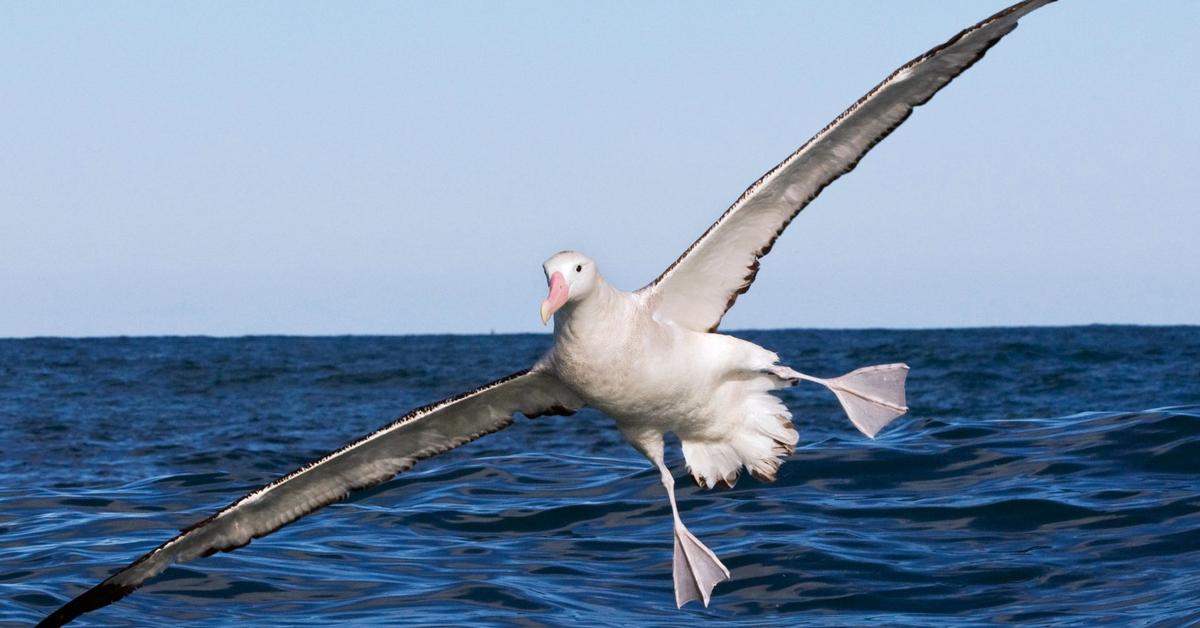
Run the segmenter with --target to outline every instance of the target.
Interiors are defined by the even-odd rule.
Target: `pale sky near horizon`
[[[0,335],[466,333],[539,331],[538,306],[546,291],[541,262],[560,249],[581,249],[619,288],[636,289],[660,273],[752,182],[901,64],[1004,6],[1004,2],[872,1],[848,2],[672,3],[0,3]],[[805,209],[765,260],[758,280],[725,320],[725,329],[800,327],[922,327],[1091,323],[1200,324],[1200,236],[1199,1],[1136,2],[1063,0],[1037,12]]]

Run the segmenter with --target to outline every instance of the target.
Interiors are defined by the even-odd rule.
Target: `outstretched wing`
[[[641,291],[659,318],[698,331],[715,331],[724,315],[742,293],[747,292],[759,269],[759,259],[766,255],[784,229],[827,185],[854,168],[865,154],[909,117],[915,107],[927,102],[934,94],[981,58],[996,42],[1015,29],[1021,16],[1055,0],[1027,0],[1014,5],[961,32],[943,44],[905,64],[850,107],[794,153],[751,185],[723,215],[660,276]]]
[[[214,515],[182,531],[179,535],[150,552],[69,602],[42,621],[38,626],[60,626],[87,612],[98,609],[120,599],[172,564],[239,548],[333,502],[343,499],[351,491],[376,485],[413,466],[419,460],[441,453],[511,425],[516,412],[532,417],[554,414],[570,415],[584,403],[552,375],[535,369],[518,372],[464,394],[415,410],[375,432],[246,495]]]

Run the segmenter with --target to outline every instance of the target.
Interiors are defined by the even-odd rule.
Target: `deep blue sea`
[[[681,513],[688,526],[728,564],[734,579],[717,586],[711,607],[674,608],[670,509],[654,470],[621,440],[610,420],[594,411],[526,421],[437,458],[238,550],[175,566],[122,601],[79,619],[79,625],[593,625],[676,626],[710,621],[724,625],[947,625],[1011,623],[1090,625],[1185,625],[1200,618],[1200,327],[1099,327],[737,332],[781,354],[788,365],[815,375],[836,375],[863,365],[897,361],[910,363],[909,413],[871,441],[853,429],[827,390],[807,384],[782,392],[800,430],[801,444],[771,485],[744,476],[732,490],[701,491],[690,482],[674,449]],[[0,624],[28,624],[233,499],[407,411],[530,365],[550,343],[548,335],[492,336],[0,339]]]

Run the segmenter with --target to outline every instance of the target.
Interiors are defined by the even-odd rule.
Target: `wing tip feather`
[[[271,490],[349,451],[415,419],[454,403],[530,374],[530,369],[508,375],[492,382],[444,400],[415,409],[383,427],[283,476],[237,500],[214,514],[182,529],[176,536],[121,569],[105,580],[70,600],[45,618],[37,626],[61,626],[84,614],[116,602],[141,586],[172,563],[235,550],[276,531],[305,516],[348,497],[352,492],[384,483],[397,474],[411,469],[418,461],[467,443],[510,426],[514,421],[514,415],[497,417],[483,429],[437,443],[395,459],[385,475],[375,474],[356,479],[347,478],[340,490],[324,491],[300,502],[280,516],[273,517],[261,529],[249,529],[232,537],[205,540],[200,547],[189,547],[187,541],[198,538],[191,535],[241,507],[252,504]],[[536,417],[551,414],[571,414],[573,410],[559,402],[543,411],[532,411]],[[575,399],[569,397],[567,403],[576,403]]]
[[[36,624],[36,628],[55,628],[65,625],[82,615],[113,603],[125,597],[141,586],[140,582],[133,585],[120,585],[111,583],[112,577],[94,586],[80,595],[73,598]]]
[[[1026,0],[1007,7],[967,28],[960,31],[946,41],[915,57],[891,73],[790,155],[751,184],[715,222],[655,279],[641,291],[652,291],[661,284],[733,213],[770,180],[777,173],[883,89],[918,65],[936,57],[943,51],[955,45],[972,34],[1007,18],[1013,20],[991,37],[962,65],[952,69],[944,83],[938,85],[925,97],[904,106],[905,110],[898,120],[876,136],[869,139],[862,151],[828,180],[824,181],[787,216],[780,227],[754,255],[753,261],[741,283],[729,293],[724,308],[706,330],[712,332],[717,330],[724,316],[742,294],[748,291],[760,268],[759,260],[771,251],[774,244],[798,214],[820,194],[831,183],[854,169],[866,154],[910,117],[914,109],[925,104],[942,89],[984,57],[988,51],[1018,26],[1018,20],[1030,12],[1057,0]]]

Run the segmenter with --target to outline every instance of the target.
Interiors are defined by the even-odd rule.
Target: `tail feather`
[[[786,405],[769,392],[805,380],[816,382],[829,388],[838,398],[852,423],[867,436],[873,438],[894,419],[906,413],[905,388],[908,366],[898,363],[861,368],[836,378],[825,379],[808,376],[781,365],[774,365],[757,376],[739,383],[733,398],[739,399],[736,412],[742,416],[741,424],[716,438],[711,435],[695,438],[681,437],[684,456],[689,470],[698,485],[705,488],[732,487],[744,466],[754,478],[764,481],[774,481],[784,458],[794,453],[799,438]]]
[[[743,466],[756,478],[765,481],[774,481],[783,458],[793,453],[799,436],[791,421],[791,415],[784,404],[768,392],[780,386],[773,378],[765,374],[755,380],[744,383],[742,402],[739,410],[742,415],[742,424],[717,440],[681,438],[684,456],[689,470],[700,487],[734,486]]]

